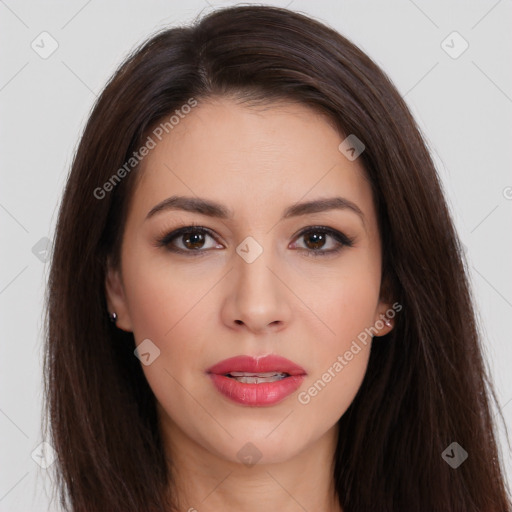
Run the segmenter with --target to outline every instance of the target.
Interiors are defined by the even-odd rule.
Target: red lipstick
[[[289,360],[276,355],[268,355],[259,357],[245,356],[238,356],[224,360],[209,368],[207,372],[218,391],[226,397],[239,404],[251,406],[267,406],[279,403],[296,390],[301,384],[307,372],[303,368]]]

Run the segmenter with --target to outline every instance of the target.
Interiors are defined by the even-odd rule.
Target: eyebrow
[[[145,220],[147,220],[160,212],[171,210],[181,210],[196,213],[215,218],[226,219],[231,219],[235,216],[232,211],[219,203],[211,200],[195,197],[177,196],[176,195],[168,198],[155,205],[148,213]],[[358,215],[365,225],[365,218],[363,213],[357,205],[348,199],[341,197],[331,197],[293,204],[286,208],[282,216],[281,220],[304,215],[317,213],[332,210],[347,210],[352,211]]]

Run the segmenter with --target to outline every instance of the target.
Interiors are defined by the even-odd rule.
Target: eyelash
[[[209,229],[194,223],[193,224],[177,229],[158,238],[155,245],[158,247],[165,247],[170,251],[175,253],[184,254],[195,257],[202,256],[211,249],[185,250],[173,248],[171,242],[183,235],[193,233],[199,233],[208,235],[215,239],[213,232]],[[309,226],[300,232],[296,238],[299,238],[310,233],[319,233],[330,236],[339,244],[335,249],[331,249],[327,251],[307,249],[299,249],[305,252],[308,257],[324,257],[339,253],[343,247],[352,247],[354,244],[354,239],[334,229],[323,226]]]

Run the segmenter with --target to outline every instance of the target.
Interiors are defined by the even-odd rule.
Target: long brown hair
[[[188,27],[166,29],[157,34],[131,54],[112,77],[93,108],[76,153],[60,207],[47,293],[47,326],[44,369],[47,437],[57,453],[56,474],[61,504],[75,512],[131,512],[171,510],[173,505],[167,500],[172,484],[157,423],[155,398],[134,355],[134,335],[117,329],[108,320],[104,286],[107,260],[118,264],[125,219],[136,181],[137,165],[125,166],[144,143],[151,128],[190,100],[219,95],[263,102],[282,99],[298,101],[326,114],[343,135],[354,134],[366,145],[361,158],[373,191],[383,243],[383,286],[389,297],[403,305],[393,330],[372,346],[367,374],[352,404],[340,420],[333,478],[344,512],[426,511],[503,512],[512,510],[498,451],[491,406],[498,403],[482,354],[466,264],[436,170],[421,134],[404,101],[384,72],[364,53],[333,29],[296,12],[267,6],[244,6],[217,10]],[[468,453],[468,459],[455,469],[441,455],[455,441]],[[113,186],[104,186],[123,165],[126,171]]]

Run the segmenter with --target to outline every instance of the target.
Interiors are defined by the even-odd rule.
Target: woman
[[[414,119],[389,79],[363,52],[333,30],[302,15],[273,7],[235,7],[214,12],[190,27],[163,30],[139,48],[117,71],[94,106],[74,160],[60,210],[49,284],[46,370],[49,431],[56,453],[61,502],[71,511],[279,510],[366,511],[511,511],[497,448],[490,402],[496,398],[484,365],[463,256],[435,169]]]

